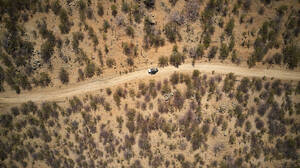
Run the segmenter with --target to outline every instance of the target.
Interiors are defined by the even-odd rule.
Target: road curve
[[[0,94],[0,104],[17,104],[29,101],[30,100],[36,102],[48,101],[55,100],[63,100],[64,98],[76,95],[99,90],[99,89],[113,86],[127,82],[136,79],[142,79],[148,76],[146,69],[142,69],[134,72],[118,76],[101,78],[96,79],[67,85],[60,88],[56,87],[51,88],[35,89],[31,91],[25,91],[18,95],[12,91],[8,91]],[[226,74],[232,72],[236,75],[241,76],[257,77],[261,77],[265,76],[271,78],[275,78],[285,80],[289,80],[300,81],[300,72],[269,69],[265,69],[253,68],[242,67],[234,65],[215,64],[209,63],[198,63],[193,66],[190,64],[183,64],[177,68],[170,66],[164,68],[160,68],[156,76],[167,76],[175,71],[185,72],[190,71],[197,69],[201,72],[210,72],[215,71],[215,73]]]

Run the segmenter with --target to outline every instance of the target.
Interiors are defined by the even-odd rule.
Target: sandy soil
[[[24,92],[18,95],[12,91],[5,92],[0,94],[0,104],[17,104],[29,101],[40,102],[48,100],[63,100],[64,98],[80,94],[96,91],[103,88],[110,87],[127,82],[132,80],[139,79],[143,79],[149,77],[145,68],[131,73],[126,74],[119,76],[115,75],[113,76],[86,81],[71,85],[67,85],[62,87],[44,88],[34,89],[31,91]],[[197,69],[201,72],[213,72],[221,74],[226,74],[232,72],[236,75],[241,76],[258,77],[262,77],[275,78],[285,80],[293,80],[300,81],[300,72],[269,69],[264,69],[254,68],[250,69],[246,67],[239,67],[230,65],[218,64],[204,63],[200,63],[193,66],[190,64],[184,64],[177,68],[170,66],[164,68],[160,68],[158,73],[154,76],[159,77],[167,76],[175,71],[182,71],[180,72],[191,71]]]

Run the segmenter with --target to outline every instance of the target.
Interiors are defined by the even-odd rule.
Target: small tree
[[[59,77],[61,81],[63,84],[67,84],[69,81],[69,73],[63,68],[61,68],[59,75]]]

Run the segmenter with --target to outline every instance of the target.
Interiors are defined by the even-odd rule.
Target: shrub
[[[78,3],[80,18],[81,21],[84,21],[86,16],[85,17],[86,4],[83,0],[79,0]]]
[[[112,92],[110,88],[106,88],[106,92],[108,96],[111,95]]]
[[[133,66],[134,64],[134,59],[132,57],[128,57],[127,59],[127,63],[129,66]]]
[[[276,53],[272,56],[274,57],[272,58],[274,63],[280,65],[282,61],[282,56],[283,58],[282,54],[278,53]]]
[[[184,63],[184,60],[185,58],[183,54],[177,51],[177,47],[176,44],[173,48],[173,51],[170,57],[170,64],[171,64],[176,67],[177,67],[183,63]]]
[[[63,68],[61,68],[59,75],[59,77],[62,83],[65,84],[69,82],[69,73]]]
[[[134,4],[133,7],[132,11],[134,18],[135,22],[140,23],[143,16],[143,12],[138,4]]]
[[[169,61],[168,57],[164,56],[160,56],[159,59],[159,65],[160,67],[164,67],[168,65],[168,59]]]
[[[90,7],[86,9],[88,10],[86,11],[88,19],[92,19],[93,17],[93,9]]]
[[[41,56],[44,61],[45,62],[49,62],[49,61],[52,56],[54,52],[54,46],[52,42],[48,40],[42,44],[41,47]]]
[[[170,4],[173,6],[175,6],[178,0],[169,0]]]
[[[106,34],[108,29],[109,27],[110,29],[110,25],[108,21],[106,20],[104,20],[103,25],[103,29]]]
[[[287,64],[288,66],[288,68],[293,69],[298,66],[298,62],[300,57],[300,51],[299,47],[298,47],[295,45],[292,44],[290,45],[285,46],[282,50],[283,56],[283,62]]]
[[[259,130],[263,130],[264,128],[264,123],[260,118],[256,118],[255,120],[256,128]]]
[[[126,15],[129,11],[130,13],[130,7],[129,3],[125,2],[127,1],[122,1],[122,10]]]
[[[148,8],[149,9],[150,8],[154,8],[155,6],[155,0],[144,0],[144,3],[147,9]]]
[[[116,63],[115,59],[111,58],[108,58],[106,61],[106,65],[110,68],[111,68],[116,65]]]
[[[83,41],[84,37],[84,34],[81,32],[76,32],[74,34],[73,32],[73,37],[72,46],[74,51],[75,49],[75,52],[79,52],[78,48],[79,46],[79,41]]]
[[[17,107],[12,107],[11,110],[11,112],[15,117],[19,115],[20,113],[19,108]]]
[[[215,56],[217,52],[218,48],[217,46],[213,46],[210,50],[208,54],[208,56],[209,60],[213,59]]]
[[[117,10],[117,6],[115,4],[111,5],[112,16],[113,14],[114,18],[117,14],[119,12]]]
[[[134,30],[131,26],[127,26],[126,30],[126,34],[131,37],[134,38]]]
[[[179,39],[181,38],[179,33],[178,26],[175,22],[168,22],[164,27],[164,32],[166,36],[171,43],[176,42],[177,39],[179,38]]]
[[[230,74],[227,74],[225,79],[224,82],[223,91],[224,89],[225,93],[229,93],[230,91],[234,89],[236,78],[233,73],[228,73]]]
[[[205,49],[206,48],[207,49],[210,45],[211,40],[211,36],[210,33],[205,33],[203,41]]]
[[[193,22],[196,21],[199,15],[200,4],[199,1],[195,0],[190,0],[192,1],[187,1],[185,4],[185,10],[186,16],[189,20]]]
[[[245,0],[243,3],[243,9],[247,11],[250,10],[251,4],[252,4],[251,0]]]
[[[59,12],[61,8],[61,6],[59,2],[59,0],[56,0],[52,2],[51,5],[51,9],[54,13],[55,14],[57,15]]]
[[[48,74],[44,72],[42,72],[41,74],[40,72],[40,77],[39,81],[38,81],[40,86],[44,87],[49,85],[51,81],[51,80]]]
[[[298,142],[297,142],[293,139],[291,138],[289,138],[284,140],[278,139],[276,145],[276,149],[281,153],[283,157],[287,159],[296,160],[298,159],[297,148]]]
[[[198,44],[197,48],[196,49],[196,58],[194,59],[202,58],[204,54],[204,46],[202,44]]]
[[[283,136],[285,135],[287,131],[285,125],[284,125],[278,121],[274,120],[269,120],[268,125],[269,123],[269,134],[273,136]]]
[[[174,94],[173,104],[174,106],[175,107],[180,110],[182,109],[184,103],[184,99],[185,99],[179,91],[176,91]]]
[[[253,78],[253,81],[256,91],[260,91],[262,88],[262,80],[258,78]]]
[[[275,94],[278,96],[281,96],[282,92],[282,85],[280,80],[275,80],[272,84],[271,89],[272,87],[272,90],[274,93]]]
[[[125,99],[125,94],[123,89],[119,87],[119,89],[118,87],[113,95],[113,98],[117,106],[120,107],[121,99],[121,97],[124,97]]]
[[[82,70],[80,69],[78,69],[78,77],[79,75],[78,80],[81,81],[79,80],[84,80],[84,74]]]
[[[104,14],[104,9],[101,3],[98,3],[97,6],[97,12],[99,16],[103,16]]]
[[[227,58],[229,54],[229,49],[227,45],[223,43],[221,44],[220,53],[220,57],[219,58],[223,60]]]
[[[66,10],[65,9],[61,9],[60,12],[60,22],[61,22],[59,26],[60,30],[62,34],[68,34],[70,30],[71,24],[69,21],[68,15]]]
[[[241,80],[239,87],[238,85],[238,90],[239,90],[245,93],[248,93],[248,90],[250,86],[250,82],[249,78],[245,77]]]
[[[234,20],[232,17],[227,24],[225,30],[226,34],[229,36],[231,36],[234,28]]]
[[[94,76],[96,68],[94,63],[88,63],[85,68],[85,76],[88,78],[90,78]]]

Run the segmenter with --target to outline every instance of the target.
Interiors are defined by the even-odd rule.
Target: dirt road
[[[63,100],[64,98],[76,95],[99,90],[99,89],[113,86],[127,82],[136,79],[143,79],[149,77],[146,69],[143,69],[130,73],[118,76],[109,77],[98,79],[91,80],[70,85],[63,86],[60,88],[56,87],[50,88],[44,88],[34,89],[31,91],[25,91],[18,95],[12,91],[8,91],[0,94],[0,104],[17,104],[29,101],[30,100],[36,102],[48,101],[55,100]],[[154,76],[166,77],[171,74],[175,71],[185,72],[186,71],[191,71],[197,69],[201,72],[210,72],[215,71],[215,73],[226,74],[232,72],[236,75],[241,76],[257,77],[261,77],[265,76],[270,78],[273,77],[278,79],[300,81],[300,72],[266,69],[262,69],[254,68],[250,69],[246,67],[240,67],[232,65],[217,64],[207,63],[200,63],[193,66],[190,64],[186,64],[182,65],[178,68],[170,66],[164,68],[160,68],[158,73]]]

